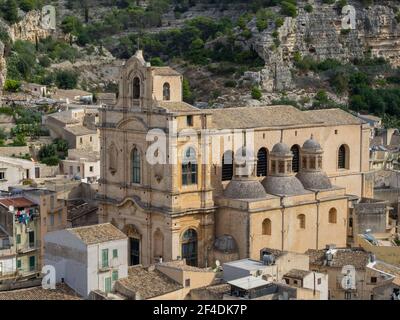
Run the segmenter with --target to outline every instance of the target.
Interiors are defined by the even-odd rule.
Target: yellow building
[[[149,265],[161,259],[168,261],[184,257],[188,264],[202,266],[213,264],[215,260],[226,260],[249,257],[259,259],[263,247],[303,253],[308,249],[323,249],[327,244],[346,245],[350,199],[373,196],[373,180],[369,173],[369,146],[370,128],[359,119],[339,109],[302,111],[290,106],[274,106],[216,109],[198,109],[182,101],[182,75],[169,67],[153,67],[145,61],[140,50],[121,68],[118,104],[105,107],[100,111],[101,177],[99,184],[99,222],[112,222],[130,237],[130,263]]]

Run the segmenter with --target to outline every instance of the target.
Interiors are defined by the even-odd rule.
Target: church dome
[[[271,155],[272,154],[279,156],[283,156],[292,155],[292,153],[289,148],[286,144],[280,142],[274,145],[271,151]]]
[[[302,147],[302,149],[316,151],[321,150],[321,146],[320,145],[313,137],[313,135],[311,135],[311,138],[305,141]]]
[[[258,180],[246,178],[242,179],[238,178],[235,178],[229,182],[224,191],[224,196],[228,198],[235,199],[261,199],[266,197],[267,195],[262,185]]]
[[[268,194],[281,195],[296,195],[303,194],[307,193],[302,184],[295,176],[267,176],[262,182],[263,187],[264,186],[265,190]]]
[[[218,251],[225,253],[233,253],[237,252],[237,245],[235,239],[230,235],[229,235],[226,234],[216,238],[214,242],[214,248]]]
[[[313,189],[318,190],[331,189],[332,185],[330,180],[324,171],[317,171],[315,172],[299,172],[296,176],[301,182],[306,189]]]

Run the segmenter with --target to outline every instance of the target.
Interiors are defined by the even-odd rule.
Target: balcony
[[[39,249],[40,247],[40,241],[37,240],[37,241],[21,243],[22,244],[17,244],[16,248],[16,252],[19,254],[25,254]]]

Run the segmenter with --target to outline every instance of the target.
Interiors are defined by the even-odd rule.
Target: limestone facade
[[[99,187],[99,222],[111,222],[126,233],[130,239],[130,264],[150,265],[161,258],[165,261],[186,258],[188,264],[205,266],[228,257],[259,259],[263,247],[303,253],[308,249],[323,249],[327,244],[346,245],[350,199],[373,196],[373,181],[368,173],[370,127],[357,118],[339,109],[301,111],[290,106],[254,107],[223,109],[198,109],[182,101],[182,75],[169,67],[153,67],[143,59],[143,52],[139,51],[121,67],[118,104],[101,108],[99,122],[101,163]],[[153,147],[164,145],[161,137],[154,138],[157,132],[172,133],[175,129],[179,133],[188,129],[192,129],[176,139],[165,138],[165,149]],[[164,163],[149,164],[146,155],[154,155],[158,159],[165,159]],[[245,168],[236,162],[236,156],[241,153],[246,155]],[[233,151],[235,163],[222,163],[222,157],[227,158]],[[212,139],[203,139],[205,129],[211,132]],[[230,241],[226,247],[214,244],[221,244],[221,237]],[[237,132],[244,138],[237,143]],[[251,132],[251,142],[245,132]]]

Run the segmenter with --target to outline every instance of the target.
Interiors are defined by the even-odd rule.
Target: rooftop
[[[152,71],[154,75],[167,76],[181,76],[181,74],[175,70],[168,66],[164,66],[166,67],[151,67],[151,71]]]
[[[197,108],[187,103],[183,102],[160,101],[159,102],[158,100],[157,105],[157,106],[169,112],[202,112]]]
[[[159,265],[161,266],[165,266],[175,268],[183,271],[200,272],[209,272],[209,270],[192,266],[187,265],[185,261],[183,260],[173,260],[175,261],[164,262]]]
[[[65,229],[69,232],[73,234],[81,240],[88,245],[117,240],[125,239],[128,237],[124,233],[110,223],[103,223],[105,224],[100,224],[88,226],[73,228]]]
[[[346,265],[353,265],[357,269],[364,269],[368,263],[370,258],[369,253],[365,251],[361,248],[338,248],[336,249],[332,249],[331,251],[333,255],[330,267],[342,267]],[[326,261],[326,254],[328,250],[325,249],[321,250],[310,249],[305,252],[310,258],[310,265],[324,266]]]
[[[222,300],[224,294],[228,294],[230,291],[230,285],[226,283],[222,283],[224,284],[217,284],[204,287],[195,289],[191,291],[206,291],[211,295],[213,296],[213,299],[218,300]]]
[[[92,134],[96,134],[98,132],[95,130],[88,129],[88,128],[81,125],[77,125],[75,126],[66,127],[65,130],[71,133],[76,136],[80,136]]]
[[[341,109],[321,109],[319,110],[315,110],[303,111],[305,114],[315,121],[320,121],[327,125],[331,126],[340,125],[360,125],[364,123],[364,121]]]
[[[29,207],[37,205],[33,202],[24,197],[7,197],[9,198],[4,198],[0,199],[0,204],[6,208],[8,209],[10,205],[17,208],[24,207]]]
[[[0,162],[6,163],[13,166],[22,166],[22,167],[27,169],[33,167],[31,166],[35,164],[33,162],[28,160],[16,158],[14,157],[8,157],[0,156]]]
[[[223,264],[226,265],[234,267],[251,271],[255,270],[259,270],[260,268],[265,267],[261,261],[259,261],[251,259],[243,259],[234,261],[228,262]]]
[[[292,269],[283,276],[286,277],[298,279],[303,279],[312,272],[308,270]]]
[[[66,111],[61,111],[63,112],[58,112],[50,114],[46,117],[51,118],[53,118],[65,124],[76,124],[80,123],[80,121],[71,117],[70,113],[69,113]]]
[[[207,109],[212,115],[214,128],[221,129],[228,128],[232,129],[237,128],[253,128],[276,127],[289,126],[314,125],[338,125],[361,124],[362,120],[340,109],[332,109],[301,111],[292,106],[282,105],[278,106],[244,107],[233,108],[211,109]]]
[[[48,289],[44,289],[40,286],[31,288],[8,291],[0,292],[0,300],[81,300],[81,298],[69,287],[65,284],[57,284],[55,290]]]
[[[263,287],[270,284],[271,283],[259,277],[249,276],[246,277],[240,278],[235,280],[229,281],[228,284],[239,288],[245,290],[249,290],[261,287]]]
[[[154,266],[147,268],[140,266],[134,266],[129,268],[128,273],[128,277],[121,279],[116,282],[120,285],[125,289],[131,291],[136,294],[139,294],[141,299],[148,299],[160,296],[165,294],[171,292],[181,289],[182,287],[181,285],[154,268]]]
[[[92,93],[86,91],[75,89],[67,90],[61,89],[57,89],[57,90],[51,97],[54,99],[64,99],[69,98],[67,99],[73,100],[78,97],[87,96],[92,96]]]

